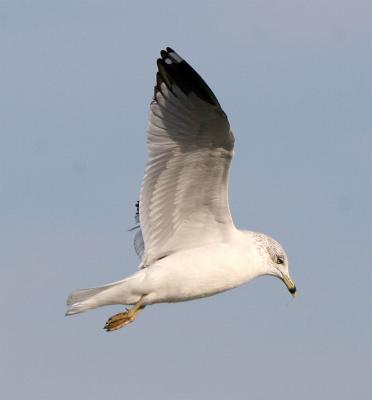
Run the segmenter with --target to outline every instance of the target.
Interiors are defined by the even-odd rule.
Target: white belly
[[[141,283],[141,289],[145,292],[144,303],[149,304],[164,302],[172,302],[185,301],[213,295],[238,286],[258,276],[257,269],[255,263],[255,257],[247,257],[245,250],[239,251],[228,244],[215,244],[179,252],[160,260],[144,270],[145,276]]]

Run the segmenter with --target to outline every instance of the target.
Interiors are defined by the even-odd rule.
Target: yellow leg
[[[142,298],[130,309],[126,309],[126,311],[114,315],[109,318],[106,323],[104,327],[107,331],[112,331],[117,330],[129,324],[134,321],[137,316],[145,307],[145,305],[143,305]]]

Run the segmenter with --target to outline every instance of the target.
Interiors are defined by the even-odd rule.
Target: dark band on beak
[[[288,289],[291,294],[294,295],[296,292],[296,286],[294,286]]]

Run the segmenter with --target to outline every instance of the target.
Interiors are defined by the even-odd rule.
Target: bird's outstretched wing
[[[226,238],[234,227],[228,204],[228,175],[230,163],[233,155],[234,137],[227,118],[214,94],[197,72],[176,53],[171,48],[161,51],[161,58],[157,60],[158,69],[154,97],[150,109],[147,144],[149,152],[149,159],[141,187],[139,211],[139,218],[145,246],[142,265],[146,266],[151,264],[156,260],[179,250],[222,241]]]

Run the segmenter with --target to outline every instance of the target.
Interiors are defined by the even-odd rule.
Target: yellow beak
[[[291,279],[289,275],[283,275],[282,279],[284,283],[293,297],[294,298],[296,297],[297,291],[294,281]]]

